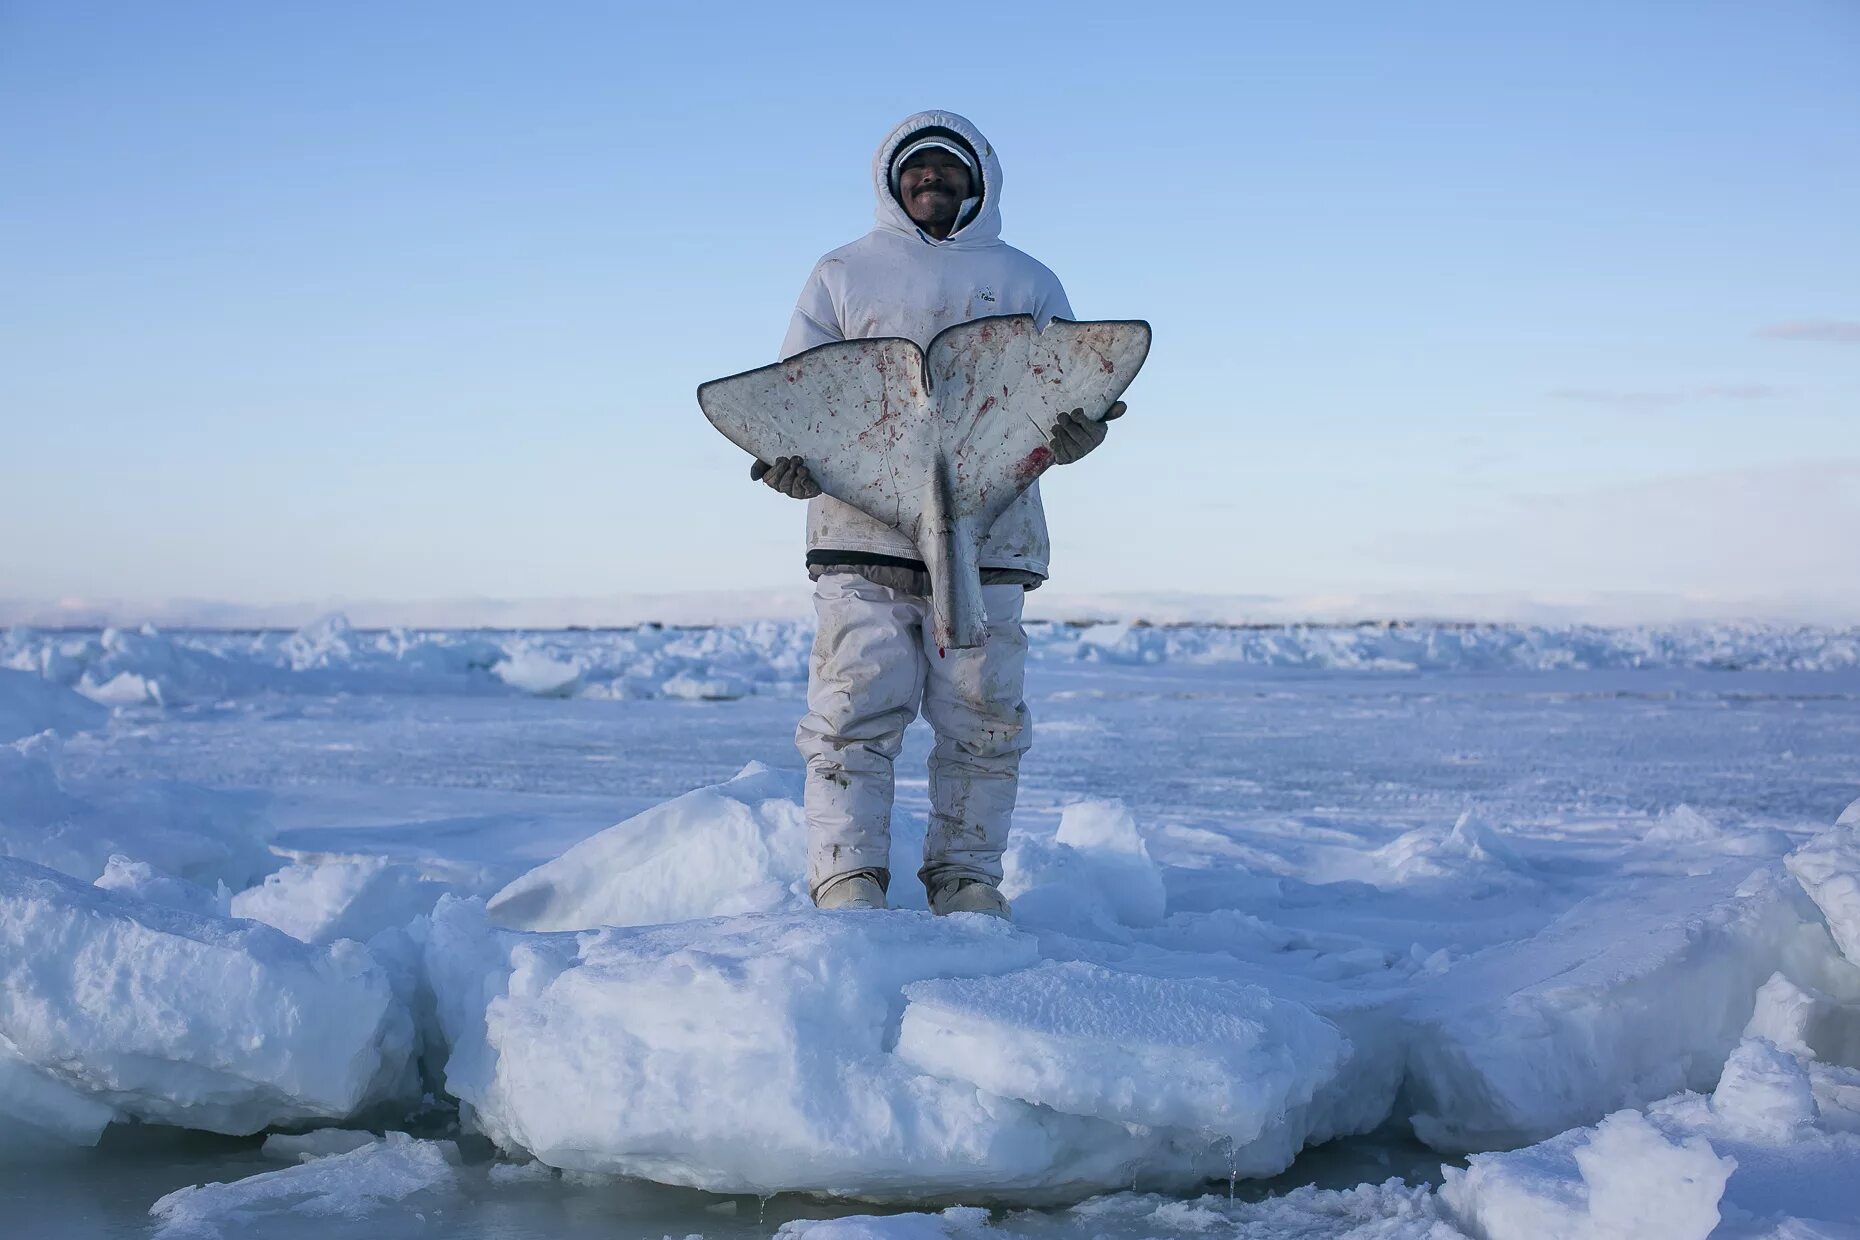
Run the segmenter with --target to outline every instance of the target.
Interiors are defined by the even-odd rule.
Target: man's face
[[[927,148],[911,155],[900,169],[899,196],[908,216],[921,228],[939,238],[947,236],[963,201],[971,195],[971,179],[967,168],[954,153],[938,148]]]

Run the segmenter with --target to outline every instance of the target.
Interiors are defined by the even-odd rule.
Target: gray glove
[[[759,480],[776,491],[796,499],[811,499],[822,493],[803,460],[798,457],[779,457],[772,465],[758,460],[751,465],[750,474],[751,480]]]
[[[1095,421],[1085,417],[1082,408],[1071,411],[1054,424],[1049,447],[1057,464],[1071,464],[1088,454],[1103,442],[1107,434],[1106,423],[1123,415],[1128,407],[1120,401],[1113,404],[1101,420]]]

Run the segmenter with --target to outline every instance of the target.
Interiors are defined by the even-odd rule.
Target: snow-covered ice
[[[215,889],[222,882],[239,889],[278,864],[263,845],[264,825],[247,799],[216,790],[168,781],[77,778],[65,771],[65,744],[48,733],[0,746],[0,855],[35,862],[89,882],[99,878],[115,855]]]
[[[108,1118],[129,1117],[229,1133],[250,1133],[281,1122],[342,1118],[406,1089],[412,1042],[411,1018],[392,993],[385,973],[360,945],[348,941],[313,949],[265,926],[167,908],[82,883],[32,863],[0,858],[0,1057],[9,1063],[0,1078],[0,1113],[18,1113],[36,1126],[80,1143],[93,1142]]]
[[[1022,921],[1098,934],[1115,925],[1146,927],[1162,923],[1168,898],[1162,877],[1141,836],[1133,814],[1121,802],[1093,800],[1066,805],[1057,831],[1049,837],[1027,833],[1012,838],[1004,863],[1003,893],[1012,900]]]
[[[1240,1144],[1254,1140],[1289,1108],[1308,1104],[1319,1086],[1331,1080],[1350,1049],[1335,1027],[1293,1003],[1276,1000],[1263,989],[1208,979],[1165,979],[1118,972],[1085,962],[1064,962],[983,978],[948,978],[910,983],[896,1053],[905,1063],[929,1075],[971,1083],[983,1090],[1064,1112],[1154,1127],[1212,1131]]]
[[[1848,960],[1860,966],[1860,799],[1845,809],[1834,826],[1787,857],[1788,867],[1820,909],[1837,944]]]
[[[1464,1229],[1481,1240],[1726,1240],[1785,1235],[1851,1235],[1860,1211],[1860,1070],[1789,1054],[1763,1038],[1750,1038],[1736,1048],[1711,1094],[1680,1093],[1643,1109],[1615,1112],[1593,1127],[1578,1127],[1523,1150],[1472,1156],[1465,1170],[1449,1168],[1440,1195]]]
[[[940,1212],[791,1223],[822,1235],[1400,1237],[1710,1234],[1717,1240],[1835,1235],[1860,1209],[1836,1191],[1860,1169],[1860,970],[1852,964],[1860,807],[1829,825],[1860,789],[1860,634],[1733,625],[1656,631],[1437,625],[1251,629],[1031,626],[1030,698],[1038,723],[1007,867],[1016,923],[929,919],[914,879],[926,800],[918,732],[900,760],[890,913],[819,916],[805,901],[801,783],[790,741],[811,634],[800,624],[574,633],[364,632],[333,618],[296,633],[10,632],[1,637],[0,857],[30,881],[0,1000],[0,1160],[92,1141],[104,1176],[129,1118],[271,1135],[270,1154],[359,1156],[350,1179],[409,1138],[301,1129],[325,1122],[399,1127],[453,1113],[528,1170],[458,1174],[521,1201],[615,1190],[612,1173],[720,1192],[796,1190],[938,1207]],[[1349,1179],[1297,1190],[1311,1143],[1375,1152],[1412,1129],[1445,1151],[1486,1150],[1444,1190],[1367,1165]],[[299,1228],[301,1192],[258,1178],[250,1217],[199,1208],[202,1226]],[[423,1191],[375,1197],[365,1234],[408,1235]],[[756,1203],[724,1225],[697,1196],[689,1219],[639,1230],[749,1235]],[[265,1164],[185,1163],[139,1201]],[[1228,1179],[1278,1175],[1268,1200],[1228,1199]],[[1002,1208],[1107,1193],[1053,1214]],[[448,1196],[446,1211],[478,1209],[474,1189]]]
[[[492,919],[509,929],[566,930],[600,926],[631,926],[691,920],[735,913],[769,911],[796,900],[805,869],[805,824],[800,804],[801,781],[794,772],[776,772],[758,763],[722,785],[694,790],[594,836],[504,887],[488,903]]]
[[[306,943],[322,943],[342,938],[366,941],[381,932],[401,927],[431,910],[440,897],[452,890],[448,884],[426,879],[416,867],[367,856],[354,859],[295,863],[267,876],[262,884],[239,893],[230,899],[230,914],[269,924]]]
[[[891,1045],[907,984],[933,978],[993,976],[1026,969],[1039,959],[1035,939],[1005,923],[977,916],[936,920],[923,913],[776,914],[571,934],[519,934],[491,928],[477,902],[447,900],[436,911],[426,959],[449,1052],[445,1086],[469,1106],[474,1123],[506,1149],[526,1151],[559,1168],[635,1175],[726,1192],[812,1191],[892,1199],[923,1199],[956,1192],[1057,1196],[1124,1182],[1139,1173],[1190,1181],[1212,1167],[1213,1138],[1132,1131],[1115,1119],[1062,1114],[981,1091],[965,1081],[919,1073]]]
[[[109,712],[98,704],[70,690],[29,672],[0,667],[0,743],[11,743],[45,732],[68,734],[105,726]]]
[[[1644,1104],[1682,1088],[1709,1088],[1754,1012],[1758,988],[1776,972],[1851,989],[1860,976],[1846,978],[1824,924],[1779,865],[1749,871],[1746,861],[1732,861],[1679,882],[1627,884],[1618,893],[1589,898],[1528,940],[1489,950],[1421,986],[1410,1011],[1409,1081],[1417,1135],[1443,1150],[1460,1151],[1508,1147],[1549,1137],[1613,1107]]]

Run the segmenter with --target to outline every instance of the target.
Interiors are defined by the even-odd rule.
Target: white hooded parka
[[[1060,280],[1046,266],[1000,240],[1002,173],[993,147],[968,119],[949,111],[925,111],[904,119],[881,143],[872,162],[877,227],[860,239],[827,254],[816,265],[803,288],[780,354],[782,358],[834,341],[883,337],[906,337],[925,349],[938,332],[960,323],[994,315],[1031,314],[1042,330],[1052,318],[1073,316]],[[940,242],[919,229],[890,190],[892,157],[914,135],[932,128],[947,129],[967,141],[980,163],[981,205],[965,225]],[[920,552],[902,533],[824,494],[808,503],[808,551],[855,551],[917,562]],[[999,517],[980,551],[981,568],[1023,570],[1043,577],[1048,573],[1049,539],[1036,483]]]

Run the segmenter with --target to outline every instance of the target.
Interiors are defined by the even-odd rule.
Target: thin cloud
[[[1856,345],[1860,345],[1860,322],[1837,320],[1806,320],[1788,322],[1767,326],[1757,332],[1758,337],[1769,339]]]
[[[1665,408],[1705,401],[1737,401],[1748,402],[1774,399],[1786,394],[1786,389],[1769,385],[1751,383],[1704,385],[1675,389],[1610,389],[1566,388],[1554,390],[1550,394],[1553,398],[1570,402],[1617,407],[1642,408]]]

